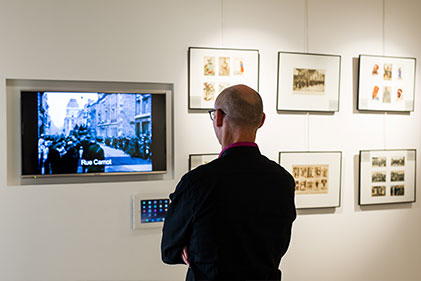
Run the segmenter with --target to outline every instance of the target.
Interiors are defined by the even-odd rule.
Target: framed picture
[[[416,149],[409,149],[407,150],[366,150],[360,151],[360,173],[359,196],[359,204],[364,205],[415,202],[416,162]]]
[[[340,207],[340,201],[341,178],[342,160],[342,152],[328,151],[330,152],[279,152],[279,163],[295,178],[295,200],[297,209],[314,208],[325,208]]]
[[[415,82],[415,76],[416,58],[411,58],[389,57],[383,56],[359,55],[359,70],[358,97],[357,110],[388,111],[414,111]]]
[[[206,164],[218,158],[219,154],[217,153],[213,153],[211,154],[193,154],[189,155],[189,171],[190,171],[196,168],[201,165]]]
[[[221,91],[230,86],[238,84],[244,84],[258,91],[259,73],[259,50],[235,49],[227,49],[207,48],[189,47],[188,73],[189,105],[189,109],[212,109],[216,98]]]
[[[278,52],[278,76],[277,99],[277,111],[302,111],[313,112],[320,111],[335,112],[339,111],[340,68],[341,66],[341,56],[337,55],[316,54],[302,53]]]

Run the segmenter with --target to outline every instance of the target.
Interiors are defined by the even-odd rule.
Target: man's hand
[[[188,249],[186,245],[183,249],[183,250],[181,254],[183,260],[188,267],[190,267],[190,264],[188,258],[189,258],[188,255]]]

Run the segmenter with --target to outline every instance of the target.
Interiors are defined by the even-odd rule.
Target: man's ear
[[[223,124],[224,115],[220,109],[217,109],[215,113],[215,120],[216,124],[214,124],[218,127],[221,127]]]
[[[265,121],[266,116],[264,112],[262,115],[262,119],[260,125],[259,124],[258,128],[262,127]]]

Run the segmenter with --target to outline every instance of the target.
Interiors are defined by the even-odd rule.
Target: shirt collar
[[[248,147],[258,147],[258,145],[256,143],[252,142],[238,142],[229,145],[223,148],[218,157],[219,159],[225,151],[230,148],[235,147],[239,147],[243,146]]]

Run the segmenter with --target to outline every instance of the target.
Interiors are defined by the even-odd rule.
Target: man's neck
[[[222,150],[226,147],[235,143],[244,142],[255,142],[256,134],[256,132],[252,132],[236,131],[232,130],[234,131],[228,131],[224,134],[222,139],[221,142]]]

